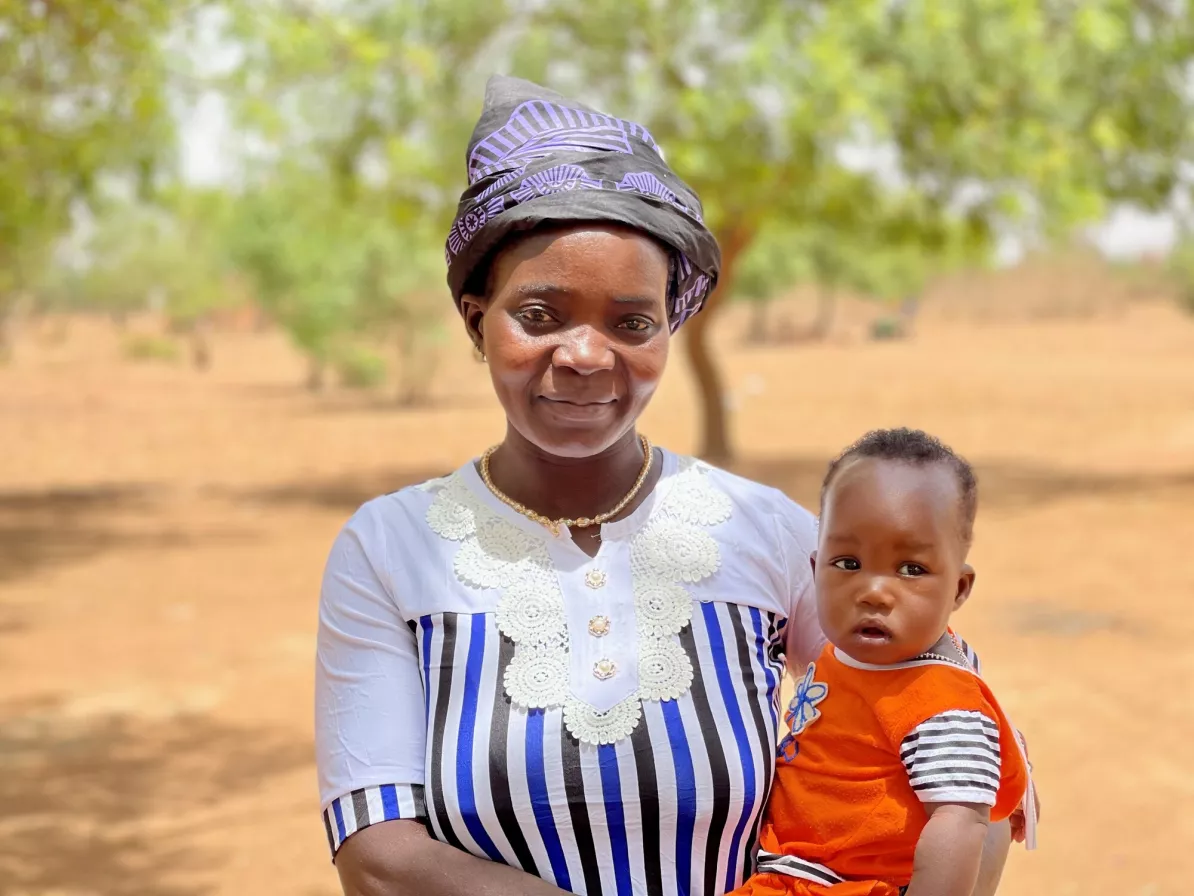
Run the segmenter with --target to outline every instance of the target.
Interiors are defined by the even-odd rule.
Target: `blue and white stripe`
[[[733,889],[750,873],[760,818],[771,784],[778,734],[779,688],[783,673],[782,640],[775,615],[751,606],[698,601],[680,640],[692,660],[695,674],[691,689],[677,701],[643,703],[643,719],[630,738],[600,747],[577,743],[564,729],[561,710],[525,711],[510,705],[501,682],[514,647],[500,636],[492,614],[442,613],[420,617],[415,627],[426,694],[426,788],[405,787],[397,805],[374,797],[375,787],[334,801],[324,816],[333,850],[353,831],[387,818],[423,817],[434,837],[476,855],[526,870],[569,892],[610,896],[663,893],[709,896]]]
[[[368,826],[383,821],[425,818],[426,810],[423,787],[416,785],[398,785],[389,784],[356,790],[333,801],[324,813],[324,822],[330,848],[334,854],[347,837]]]

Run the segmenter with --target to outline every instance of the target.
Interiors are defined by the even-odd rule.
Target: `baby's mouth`
[[[891,630],[882,620],[868,619],[857,625],[853,630],[853,634],[861,640],[872,643],[884,643],[890,641],[894,635]]]

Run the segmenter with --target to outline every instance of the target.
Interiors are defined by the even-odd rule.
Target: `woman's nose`
[[[553,353],[552,362],[554,366],[568,368],[583,375],[590,374],[613,368],[615,363],[614,353],[608,339],[595,328],[588,326],[579,326],[567,330]]]

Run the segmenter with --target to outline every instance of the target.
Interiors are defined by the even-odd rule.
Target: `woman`
[[[325,823],[346,894],[379,894],[724,894],[748,875],[773,768],[784,657],[802,667],[824,643],[813,602],[808,557],[815,543],[815,518],[781,493],[654,447],[634,427],[663,374],[672,332],[699,309],[718,278],[719,254],[694,193],[671,173],[649,133],[524,82],[500,77],[491,81],[468,155],[469,184],[448,242],[449,283],[470,336],[486,361],[509,423],[504,441],[450,476],[368,502],[348,523],[332,549],[323,585],[318,653],[317,748]]]

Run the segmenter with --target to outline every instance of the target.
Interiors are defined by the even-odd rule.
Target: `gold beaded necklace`
[[[553,520],[529,508],[506,495],[494,484],[490,472],[490,459],[499,446],[495,445],[486,450],[481,459],[480,474],[485,484],[496,498],[520,514],[548,529],[553,535],[559,536],[561,527],[586,528],[602,524],[616,517],[632,501],[642,488],[651,469],[653,456],[651,443],[645,435],[639,435],[644,455],[643,465],[631,489],[614,507],[593,517],[583,517],[575,519],[564,518]]]

